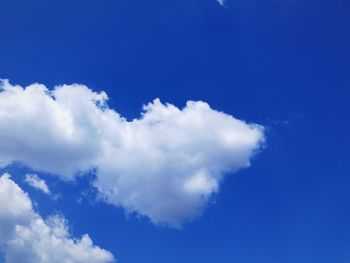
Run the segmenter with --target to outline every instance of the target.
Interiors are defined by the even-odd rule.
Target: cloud
[[[217,0],[217,1],[221,6],[225,6],[226,2],[226,0]]]
[[[25,182],[29,185],[39,190],[48,195],[50,195],[51,194],[49,189],[45,181],[37,176],[36,174],[26,174],[25,177],[24,182]]]
[[[219,191],[220,185],[225,175],[250,165],[250,158],[262,147],[264,140],[263,126],[250,124],[213,109],[207,103],[200,101],[188,101],[182,109],[170,104],[164,104],[158,99],[144,106],[140,117],[129,121],[107,106],[107,93],[95,93],[86,86],[77,84],[58,86],[52,91],[40,84],[33,84],[27,87],[13,86],[7,81],[1,83],[0,102],[0,165],[5,166],[13,162],[20,162],[37,171],[43,171],[58,175],[64,180],[73,180],[76,175],[95,169],[96,177],[94,185],[98,190],[101,200],[123,208],[128,212],[134,212],[148,217],[154,223],[164,223],[174,227],[179,227],[185,222],[199,215],[212,195]]]
[[[37,213],[33,210],[32,203],[28,196],[15,182],[11,180],[9,174],[0,175],[0,246],[5,250],[5,263],[12,263],[20,262],[27,263],[59,263],[63,262],[70,263],[84,263],[88,262],[101,263],[114,262],[113,255],[109,252],[94,245],[87,234],[83,235],[81,239],[73,239],[69,233],[66,220],[61,216],[55,215],[50,217],[45,220]]]

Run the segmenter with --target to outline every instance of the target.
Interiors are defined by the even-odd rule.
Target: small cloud
[[[45,181],[37,176],[36,174],[26,174],[25,177],[24,182],[25,182],[29,185],[37,189],[48,195],[51,195],[51,193]]]
[[[116,262],[114,256],[108,251],[94,244],[88,234],[84,234],[81,238],[77,238],[73,237],[69,230],[69,222],[61,215],[55,214],[44,219],[33,207],[32,201],[29,197],[11,178],[9,174],[0,175],[0,251],[4,253],[5,262],[10,263],[16,262],[37,263],[85,262],[104,263]],[[36,175],[29,175],[28,178],[40,179]]]
[[[217,0],[217,1],[221,6],[225,6],[226,2],[226,0]]]

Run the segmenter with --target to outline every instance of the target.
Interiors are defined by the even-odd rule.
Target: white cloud
[[[29,185],[39,190],[48,195],[50,195],[51,194],[49,189],[45,181],[37,176],[36,174],[26,174],[25,177],[24,181]]]
[[[250,159],[261,146],[264,140],[263,127],[255,124],[249,124],[224,113],[212,109],[207,103],[199,101],[188,101],[185,107],[180,109],[171,104],[163,104],[157,99],[143,107],[141,118],[128,121],[107,106],[107,96],[104,92],[98,93],[92,91],[85,86],[76,84],[59,86],[52,91],[39,84],[33,84],[25,88],[11,85],[4,80],[0,94],[0,161],[3,166],[15,161],[20,162],[35,170],[56,174],[66,180],[74,179],[77,173],[84,172],[96,168],[96,180],[94,184],[103,200],[114,205],[123,207],[128,211],[147,216],[155,223],[163,223],[176,227],[200,214],[211,195],[217,192],[224,175],[250,165]]]
[[[33,210],[31,201],[28,196],[15,182],[11,180],[9,174],[0,176],[0,246],[5,250],[5,263],[15,263],[19,262],[28,263],[93,263],[105,263],[114,261],[113,257],[111,253],[94,245],[87,234],[83,235],[81,239],[74,239],[70,236],[66,222],[63,217],[56,215],[45,220],[37,213]]]

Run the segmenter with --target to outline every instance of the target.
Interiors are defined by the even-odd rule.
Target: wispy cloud
[[[39,190],[48,195],[52,194],[51,193],[46,183],[43,179],[39,178],[38,175],[34,174],[26,174],[25,177],[24,181],[29,185]]]
[[[217,0],[217,1],[220,5],[225,6],[226,0]]]

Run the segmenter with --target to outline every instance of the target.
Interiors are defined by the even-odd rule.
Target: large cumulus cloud
[[[0,165],[5,166],[13,162],[20,162],[35,170],[48,172],[59,176],[65,180],[71,180],[78,174],[95,168],[96,174],[94,185],[98,190],[101,199],[109,203],[123,207],[128,211],[147,216],[153,223],[163,223],[176,227],[199,214],[213,193],[217,192],[224,175],[250,165],[250,159],[260,148],[264,141],[263,127],[256,124],[250,124],[213,109],[207,103],[200,101],[188,101],[185,107],[181,109],[171,104],[164,104],[158,99],[144,106],[140,118],[128,121],[107,105],[107,96],[104,92],[96,93],[85,86],[77,84],[58,86],[51,90],[40,84],[33,84],[27,87],[13,86],[7,80],[1,83],[0,102]]]

